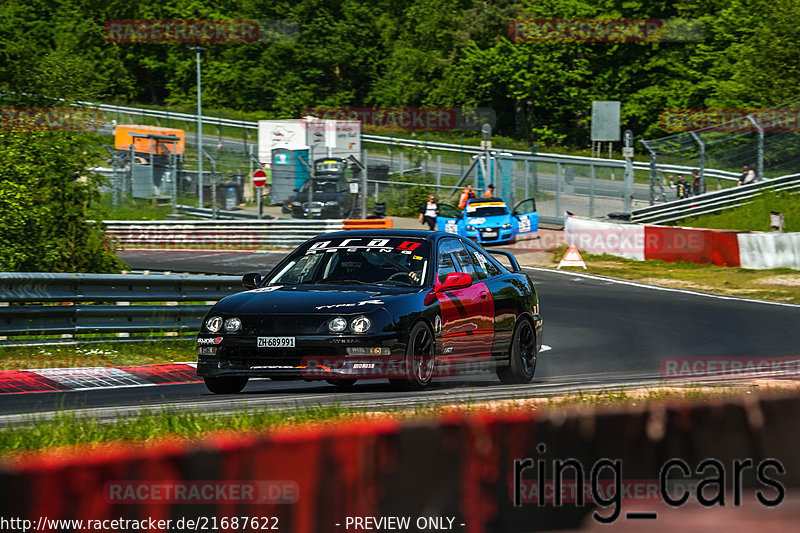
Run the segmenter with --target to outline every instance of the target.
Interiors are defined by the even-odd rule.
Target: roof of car
[[[392,229],[366,229],[362,230],[350,230],[340,231],[324,234],[314,238],[316,239],[334,237],[348,237],[352,238],[367,237],[398,237],[424,239],[434,239],[438,237],[446,235],[453,236],[454,234],[436,231],[422,230]]]
[[[489,197],[487,198],[478,198],[470,199],[468,203],[470,204],[487,203],[491,203],[498,202],[502,203],[506,206],[506,202],[502,198],[496,197]]]

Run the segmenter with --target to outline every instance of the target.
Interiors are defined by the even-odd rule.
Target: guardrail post
[[[360,196],[360,213],[362,218],[366,219],[367,215],[367,211],[366,196],[368,192],[367,188],[368,178],[368,166],[367,161],[368,153],[365,148],[363,151],[363,156],[364,168],[362,172],[362,178],[361,182],[362,192]],[[378,184],[376,182],[376,201],[377,199]]]
[[[442,170],[441,155],[437,155],[437,162],[436,179],[436,183],[437,187],[441,185],[441,174]]]
[[[401,176],[404,174],[404,153],[401,151],[399,155],[399,172]]]
[[[705,160],[705,144],[697,133],[693,131],[688,132],[699,146],[699,172],[701,183],[701,192],[706,190],[704,178]],[[718,189],[722,188],[721,187],[720,179],[718,177]]]
[[[562,171],[561,162],[557,162],[556,165],[556,212],[555,216],[560,217],[561,215],[561,183]]]
[[[755,119],[752,115],[747,115],[747,119],[755,126],[758,132],[757,161],[757,172],[756,179],[757,181],[763,179],[763,170],[764,148],[764,129]]]
[[[594,216],[595,184],[595,165],[590,163],[590,192],[589,197],[590,195],[589,216],[590,218]]]
[[[656,182],[660,183],[658,172],[656,165],[656,154],[655,150],[651,148],[647,141],[640,139],[640,142],[650,154],[649,162],[650,182],[650,204],[651,206],[655,204],[656,193],[655,188]],[[662,201],[666,201],[664,194],[662,186]]]

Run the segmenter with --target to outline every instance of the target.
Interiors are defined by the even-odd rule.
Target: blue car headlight
[[[465,229],[468,231],[475,231],[476,229],[475,227],[471,225],[467,225]]]
[[[512,228],[512,224],[510,223],[505,223],[507,224],[503,224],[502,229],[510,229]]]

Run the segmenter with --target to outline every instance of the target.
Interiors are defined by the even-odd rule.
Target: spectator
[[[690,197],[690,191],[689,184],[680,173],[675,185],[676,187],[676,194],[678,199],[684,199]]]
[[[705,182],[703,183],[699,174],[699,170],[692,170],[693,181],[692,185],[693,193],[695,196],[706,192]]]
[[[435,200],[435,195],[430,195],[427,202],[420,209],[419,221],[423,224],[427,223],[431,231],[435,230],[436,226],[436,218],[439,213],[439,207]]]
[[[459,202],[459,208],[464,209],[469,199],[475,198],[475,194],[472,188],[471,184],[467,184],[467,185],[461,194]]]
[[[675,188],[674,179],[672,174],[669,174],[668,177],[668,184],[670,189],[674,189]]]
[[[483,195],[484,198],[489,198],[494,197],[494,190],[495,188],[493,184],[489,184],[487,188]]]
[[[755,172],[750,166],[744,164],[738,183],[739,186],[746,184],[752,183],[756,181],[756,177]]]

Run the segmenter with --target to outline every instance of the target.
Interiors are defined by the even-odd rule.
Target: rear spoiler
[[[500,255],[504,256],[509,259],[510,265],[511,263],[511,268],[512,272],[517,272],[522,271],[514,255],[510,252],[502,250],[490,250],[484,249],[489,253],[495,255]]]

